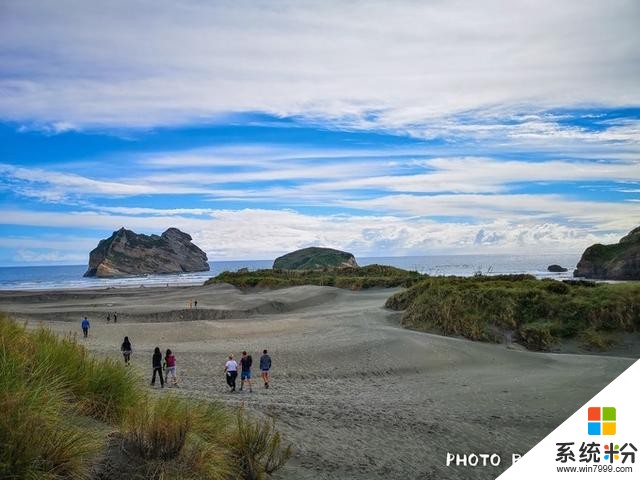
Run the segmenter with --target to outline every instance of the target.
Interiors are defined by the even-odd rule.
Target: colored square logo
[[[615,407],[588,407],[588,435],[616,435],[616,426],[617,416]]]
[[[601,411],[600,407],[589,407],[588,410],[588,420],[589,422],[596,421],[601,421]]]
[[[616,433],[616,422],[603,422],[602,425],[602,434],[605,435],[615,435]]]
[[[591,435],[601,435],[601,423],[599,422],[589,422],[588,425],[588,434]]]

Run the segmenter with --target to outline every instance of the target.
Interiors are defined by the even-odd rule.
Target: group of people
[[[224,367],[224,373],[231,393],[236,391],[236,380],[240,368],[240,391],[243,391],[246,381],[249,392],[253,392],[251,382],[253,361],[252,356],[243,350],[239,365],[235,359],[233,353],[229,355]],[[159,347],[155,347],[152,359],[152,372],[151,385],[154,386],[158,374],[161,387],[171,380],[171,386],[178,386],[176,362],[176,357],[170,349],[166,350],[164,358]],[[265,390],[269,388],[271,366],[272,362],[266,348],[260,358],[259,366]],[[125,336],[121,346],[121,352],[124,359],[125,365],[129,366],[133,349],[129,337]],[[89,319],[85,316],[81,323],[84,338],[87,338],[90,325]],[[110,320],[111,315],[107,314],[107,324]],[[118,318],[114,312],[114,324]]]
[[[235,392],[238,373],[238,367],[240,367],[240,386],[239,390],[242,391],[246,381],[250,393],[252,392],[251,377],[252,377],[251,370],[253,362],[252,356],[243,351],[240,361],[240,365],[234,358],[234,353],[230,354],[224,368],[224,372],[226,376],[226,380],[231,392]],[[271,358],[266,349],[265,349],[260,359],[260,363],[261,377],[264,384],[264,388],[269,389],[271,362]]]

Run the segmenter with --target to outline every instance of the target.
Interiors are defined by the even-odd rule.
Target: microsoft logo
[[[616,435],[616,407],[588,407],[588,435]]]

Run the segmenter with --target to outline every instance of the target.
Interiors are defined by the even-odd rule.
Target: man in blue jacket
[[[85,316],[83,320],[82,319],[81,327],[83,332],[84,338],[87,338],[89,329],[90,328],[90,324],[86,316]]]

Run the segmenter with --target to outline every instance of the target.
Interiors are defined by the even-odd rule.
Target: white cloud
[[[117,1],[99,4],[70,0],[53,2],[31,0],[3,4],[0,19],[0,52],[4,75],[0,80],[0,113],[5,120],[49,125],[55,130],[94,125],[143,126],[209,121],[226,112],[259,111],[282,115],[298,115],[360,126],[407,127],[457,112],[503,106],[523,109],[573,105],[630,105],[640,101],[640,61],[638,55],[640,6],[633,0],[512,1],[356,2],[281,2],[253,1],[219,2]],[[535,130],[519,134],[525,136],[538,135]]]
[[[345,201],[341,204],[351,207],[403,215],[428,216],[448,216],[472,218],[474,222],[505,220],[511,222],[537,222],[546,223],[556,221],[566,225],[587,227],[594,231],[614,231],[621,232],[630,230],[640,223],[640,210],[637,206],[623,202],[604,202],[572,200],[556,194],[548,195],[533,194],[491,195],[470,194],[450,195],[408,195],[391,195],[368,200]]]
[[[272,258],[288,251],[312,245],[327,246],[349,250],[361,256],[491,252],[496,253],[532,253],[543,249],[548,252],[578,252],[594,242],[614,242],[630,228],[612,222],[612,231],[596,230],[577,222],[566,225],[552,219],[530,215],[491,217],[471,223],[451,221],[439,222],[425,218],[398,216],[389,214],[359,216],[351,215],[310,215],[288,210],[244,209],[240,210],[217,210],[208,218],[154,215],[145,217],[88,212],[80,213],[60,213],[23,210],[2,210],[3,223],[18,225],[37,225],[41,227],[94,229],[99,231],[114,230],[122,226],[144,233],[159,233],[172,225],[191,234],[195,242],[208,253],[211,259],[243,259]],[[73,245],[80,249],[74,237],[68,237],[69,248],[53,245],[53,250],[72,250]],[[82,245],[87,253],[93,246]],[[24,249],[31,250],[40,246],[34,245]],[[100,238],[96,237],[94,246]]]

